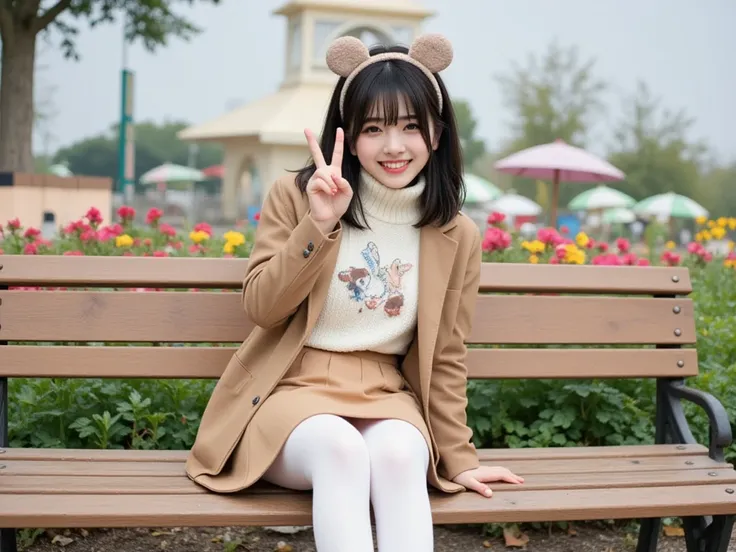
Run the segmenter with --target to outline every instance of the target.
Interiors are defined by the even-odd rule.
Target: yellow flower
[[[565,262],[572,264],[582,264],[585,262],[586,256],[585,252],[581,250],[574,244],[567,244],[565,247],[566,256],[565,254]]]
[[[712,234],[711,232],[707,230],[704,230],[701,232],[702,236],[702,240],[704,241],[708,241],[712,239]]]
[[[731,216],[728,220],[728,226],[730,230],[736,230],[736,218],[732,217]]]
[[[192,231],[189,235],[190,238],[193,242],[198,244],[210,238],[208,233],[201,230],[198,231]]]
[[[727,259],[725,260],[724,261],[724,266],[727,267],[731,268],[732,267],[736,267],[736,260],[731,259]]]
[[[707,219],[706,217],[702,216],[695,218],[697,224],[702,226],[703,225],[706,223]]]
[[[712,236],[716,239],[721,239],[725,236],[726,232],[725,228],[720,226],[713,228],[711,231]]]
[[[716,221],[712,220],[709,220],[707,224],[709,228],[714,228],[716,225]]]
[[[666,242],[665,247],[668,249],[675,249],[676,245],[675,242],[670,240],[671,241]]]
[[[529,256],[529,262],[532,264],[538,264],[539,260],[539,258],[537,255],[533,254]]]
[[[576,237],[576,242],[578,246],[582,247],[586,247],[591,239],[583,232],[579,232]]]
[[[226,242],[224,245],[223,249],[224,253],[231,254],[234,252],[235,246],[232,242]]]
[[[129,247],[133,245],[134,241],[132,237],[126,234],[122,234],[124,235],[117,236],[115,240],[116,247]]]
[[[228,231],[223,236],[227,243],[235,247],[241,245],[245,244],[245,237],[242,233],[235,231]]]
[[[726,227],[728,223],[728,219],[725,217],[720,217],[717,219],[717,223],[719,227],[724,228]]]

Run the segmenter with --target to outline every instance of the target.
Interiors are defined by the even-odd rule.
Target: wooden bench
[[[482,463],[501,463],[527,479],[522,488],[499,484],[491,501],[469,492],[450,496],[432,492],[432,511],[436,524],[642,518],[638,551],[655,551],[661,517],[683,516],[689,551],[725,552],[736,513],[736,472],[724,459],[724,449],[731,441],[731,427],[725,411],[716,398],[684,386],[684,378],[698,374],[695,327],[688,270],[681,268],[658,268],[485,264],[471,344],[504,344],[510,348],[471,348],[467,362],[471,379],[532,378],[656,378],[656,431],[651,445],[571,448],[480,450]],[[262,485],[238,495],[221,496],[207,492],[185,477],[185,451],[16,449],[7,448],[7,378],[218,378],[233,350],[233,346],[172,347],[171,343],[237,343],[247,336],[252,326],[244,315],[238,292],[247,259],[172,259],[104,257],[0,256],[0,403],[0,528],[217,526],[236,525],[310,525],[310,495]],[[681,399],[702,406],[710,420],[710,440],[706,446],[696,443],[684,417]],[[84,342],[156,342],[156,346],[84,346]],[[2,552],[16,551],[13,530],[2,530]],[[67,287],[78,290],[27,291],[7,289],[14,286]],[[178,291],[146,292],[111,288],[178,288]],[[622,344],[643,346],[634,348],[589,347]]]

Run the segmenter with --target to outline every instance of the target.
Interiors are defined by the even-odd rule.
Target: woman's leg
[[[299,490],[313,489],[313,525],[316,545],[319,552],[374,552],[370,514],[370,463],[366,443],[354,426],[342,418],[332,415],[316,415],[299,424],[291,434],[278,457],[263,477],[267,481],[283,487]]]
[[[427,472],[429,461],[429,453],[425,439],[419,430],[411,424],[401,420],[390,419],[377,421],[355,421],[356,427],[360,430],[367,445],[370,459],[370,482],[371,500],[376,521],[378,548],[380,552],[431,552],[433,548],[433,526],[427,486]]]

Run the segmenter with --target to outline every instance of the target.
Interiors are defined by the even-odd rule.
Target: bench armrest
[[[717,461],[725,462],[724,449],[732,443],[732,435],[731,424],[726,411],[721,402],[712,395],[703,391],[685,386],[683,380],[665,381],[668,409],[671,416],[672,428],[682,442],[689,444],[696,443],[687,423],[682,406],[680,401],[684,399],[694,403],[701,407],[707,413],[710,423],[709,457]]]

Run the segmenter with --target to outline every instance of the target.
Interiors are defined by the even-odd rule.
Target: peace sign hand
[[[344,131],[338,127],[331,163],[327,164],[314,134],[309,129],[305,129],[305,134],[316,169],[306,186],[312,218],[326,233],[332,230],[349,207],[354,192],[347,180],[342,177],[342,162],[344,146]]]

